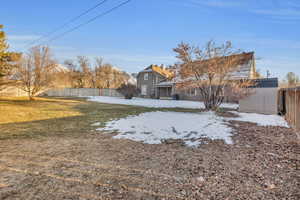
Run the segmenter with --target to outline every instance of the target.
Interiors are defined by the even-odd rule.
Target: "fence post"
[[[300,119],[298,117],[298,108],[300,105],[298,105],[298,103],[299,101],[297,92],[299,92],[300,90],[297,91],[297,87],[296,89],[295,87],[295,125],[296,131],[300,130]]]

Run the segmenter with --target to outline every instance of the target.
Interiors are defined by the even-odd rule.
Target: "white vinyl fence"
[[[65,88],[63,89],[51,89],[43,93],[42,95],[48,96],[65,97],[72,97],[91,96],[104,96],[119,97],[123,97],[123,95],[116,91],[118,90],[114,89],[106,89],[88,88]]]

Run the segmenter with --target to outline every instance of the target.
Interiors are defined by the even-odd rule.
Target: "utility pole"
[[[267,78],[270,78],[271,75],[269,70],[267,70]]]

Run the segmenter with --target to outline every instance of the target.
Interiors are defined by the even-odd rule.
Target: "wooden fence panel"
[[[295,114],[296,118],[296,129],[300,131],[300,88],[296,94],[297,96],[296,102],[295,106],[296,104],[296,110],[295,108],[296,112],[296,116]]]
[[[284,105],[286,110],[285,117],[289,124],[298,131],[300,131],[300,88],[291,88],[287,89],[283,89],[280,94],[281,96],[284,92],[285,94],[285,105]]]

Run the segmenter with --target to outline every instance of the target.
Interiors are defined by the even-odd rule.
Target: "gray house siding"
[[[165,77],[156,72],[150,71],[148,72],[140,72],[137,77],[137,86],[140,91],[141,91],[140,95],[141,97],[150,98],[157,98],[158,96],[158,91],[156,87],[154,86],[158,83],[166,79],[165,78]],[[146,81],[145,78],[145,74],[147,74],[148,78]],[[145,93],[145,91],[144,90],[143,92],[145,86],[147,88]]]
[[[194,89],[184,90],[177,90],[173,93],[179,95],[179,99],[182,100],[199,101],[203,101],[204,99],[202,95],[201,94],[200,90],[196,88],[192,88]],[[224,90],[224,102],[229,103],[238,103],[238,101],[239,99],[232,94],[230,89],[226,88]]]

